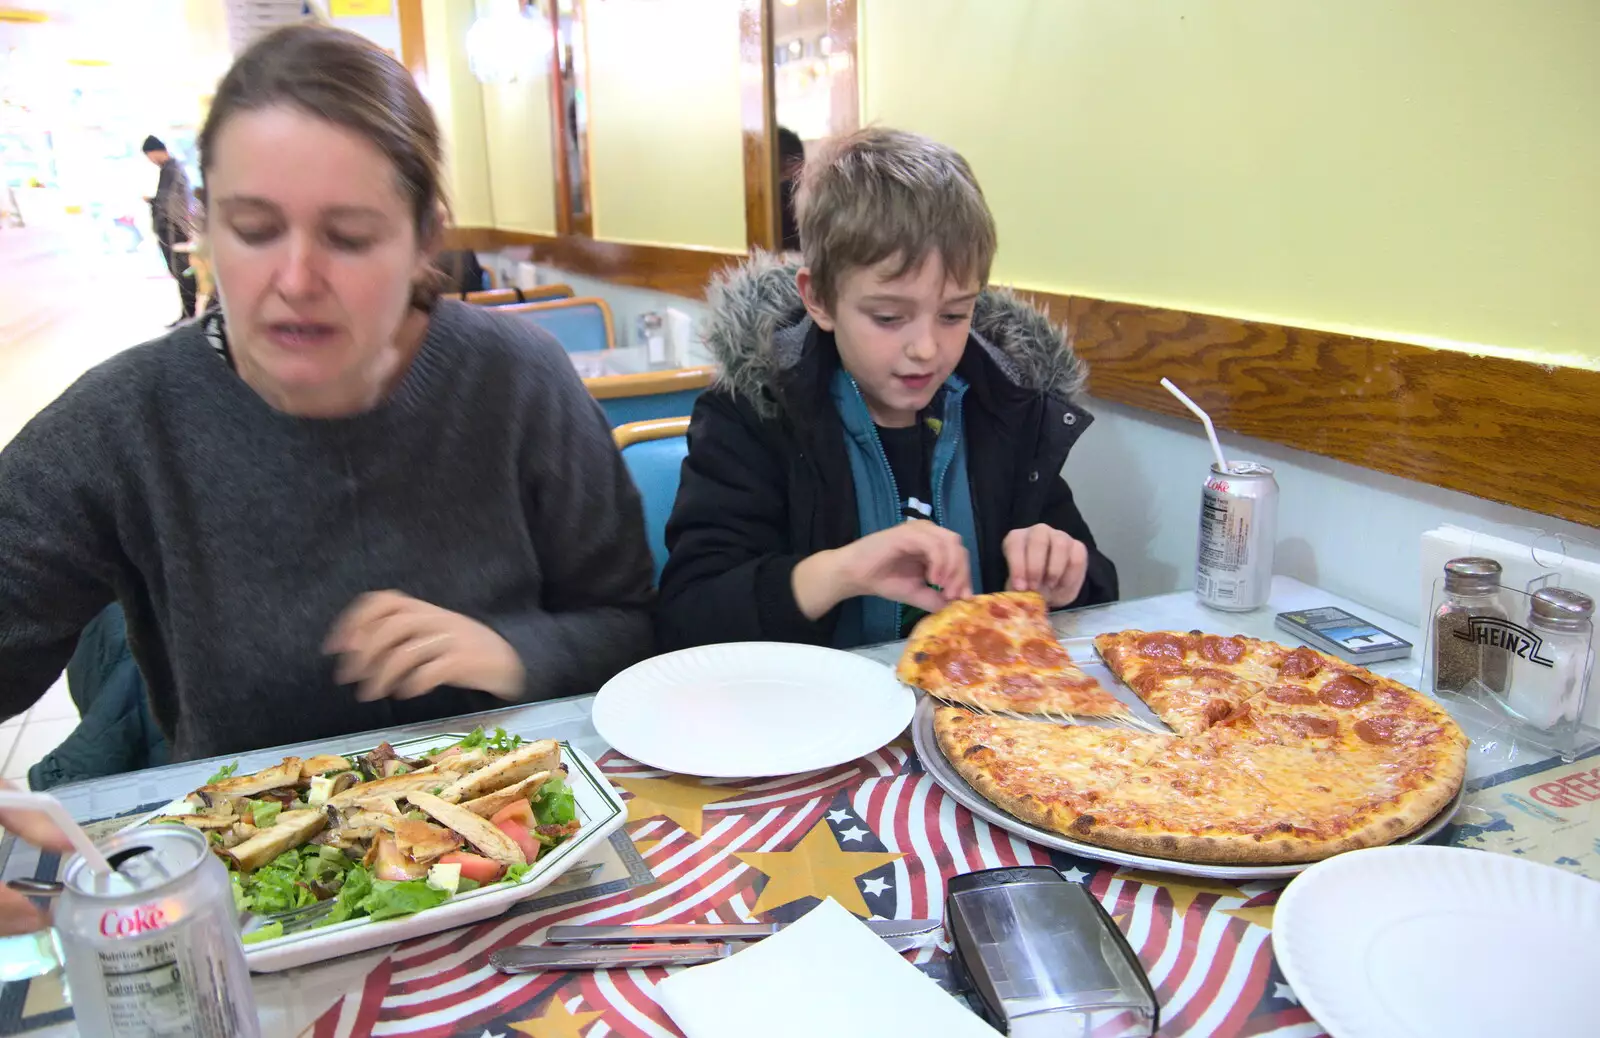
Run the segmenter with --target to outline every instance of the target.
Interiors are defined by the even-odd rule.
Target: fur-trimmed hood
[[[804,308],[794,279],[799,265],[767,254],[758,254],[749,261],[714,277],[707,293],[711,314],[704,339],[720,367],[719,385],[746,399],[759,413],[770,417],[775,409],[773,389],[781,373],[798,363],[812,323]],[[1066,330],[1007,289],[990,287],[981,294],[975,306],[971,335],[1008,380],[1024,389],[1048,394],[1075,405],[1087,378],[1086,366],[1072,351]]]

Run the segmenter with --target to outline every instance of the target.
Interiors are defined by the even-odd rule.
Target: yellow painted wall
[[[489,176],[483,99],[480,86],[469,69],[465,51],[465,35],[476,16],[473,3],[460,0],[423,0],[423,22],[428,74],[424,89],[437,115],[445,141],[446,176],[454,224],[469,227],[493,227],[494,213]]]
[[[494,226],[499,229],[553,235],[556,230],[548,59],[531,62],[531,68],[511,84],[481,84],[487,174]],[[516,9],[517,0],[477,0],[478,15],[486,15],[497,6]]]
[[[926,133],[958,147],[973,164],[1000,224],[996,279],[1030,287],[1270,320],[1590,367],[1600,365],[1600,3],[1589,0],[899,0],[860,0],[863,118]]]
[[[738,0],[590,0],[585,5],[588,33],[590,170],[596,239],[743,251],[745,247]]]

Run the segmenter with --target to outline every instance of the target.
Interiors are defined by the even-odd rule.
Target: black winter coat
[[[713,286],[715,317],[708,340],[722,365],[723,378],[696,403],[677,498],[665,535],[670,557],[662,575],[657,618],[658,641],[663,650],[715,642],[757,640],[831,644],[837,610],[813,623],[798,610],[790,585],[794,565],[815,552],[844,546],[859,537],[855,494],[842,425],[829,395],[829,382],[840,361],[832,338],[805,319],[789,268],[756,261]],[[1074,607],[1113,601],[1118,595],[1115,565],[1099,551],[1061,473],[1067,454],[1093,418],[1066,398],[1081,385],[1083,369],[1049,319],[1006,292],[987,291],[979,301],[970,342],[956,372],[971,386],[964,401],[968,467],[985,590],[1004,590],[1008,576],[1001,543],[1009,531],[1045,522],[1085,543],[1089,550],[1088,576]]]

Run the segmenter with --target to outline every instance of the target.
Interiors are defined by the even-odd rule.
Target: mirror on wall
[[[827,137],[852,131],[859,126],[856,74],[856,0],[771,0],[772,75],[774,110],[775,197],[779,206],[779,246],[788,251],[799,247],[793,199],[796,178],[808,149]]]
[[[588,133],[587,53],[585,42],[584,0],[546,0],[553,41],[551,80],[552,120],[557,189],[557,221],[559,233],[592,236],[593,218],[590,191]]]

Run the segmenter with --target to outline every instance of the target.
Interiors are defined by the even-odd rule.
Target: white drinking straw
[[[113,870],[86,832],[74,821],[60,802],[48,794],[11,789],[0,789],[0,809],[13,809],[35,812],[47,816],[60,828],[91,871],[104,874],[111,874]]]
[[[1159,382],[1193,413],[1197,416],[1202,423],[1209,438],[1219,470],[1223,474],[1228,474],[1230,470],[1221,448],[1212,420],[1209,415],[1167,378],[1163,377]]]

